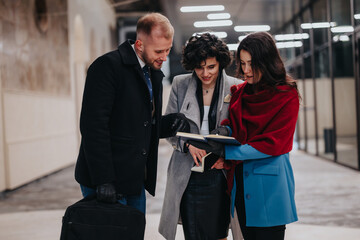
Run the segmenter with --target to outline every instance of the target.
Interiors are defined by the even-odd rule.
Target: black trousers
[[[284,240],[286,226],[282,225],[269,227],[247,227],[246,224],[245,201],[244,198],[243,173],[243,162],[237,165],[235,172],[236,176],[236,185],[237,187],[236,192],[235,205],[242,233],[245,240]]]

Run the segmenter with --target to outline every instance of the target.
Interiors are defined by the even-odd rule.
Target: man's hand
[[[225,136],[229,136],[230,135],[230,131],[228,127],[224,126],[219,126],[219,127],[215,129],[212,132],[211,130],[211,134],[216,134]]]
[[[97,186],[96,192],[97,196],[97,200],[101,202],[114,203],[116,202],[116,193],[115,186],[111,183],[107,183]]]
[[[188,120],[183,113],[172,113],[167,115],[162,116],[160,130],[161,128],[160,134],[160,138],[166,138],[175,136],[177,132],[190,132],[190,125]]]
[[[212,140],[208,140],[208,142],[203,142],[192,140],[188,140],[188,143],[196,147],[204,150],[207,152],[212,152],[217,155],[221,157],[224,157],[225,155],[224,145],[223,144]]]

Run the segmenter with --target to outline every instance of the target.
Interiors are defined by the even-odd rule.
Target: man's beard
[[[160,70],[162,65],[161,64],[159,68],[158,65],[157,66],[156,61],[151,62],[148,57],[146,53],[144,52],[143,51],[142,57],[146,65],[152,68],[152,69],[159,70]]]

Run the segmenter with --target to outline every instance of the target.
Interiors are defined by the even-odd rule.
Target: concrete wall
[[[74,118],[75,111],[73,100],[71,96],[69,61],[67,10],[67,4],[63,1],[42,1],[43,5],[36,10],[35,0],[26,0],[22,1],[2,1],[0,9],[1,43],[1,97],[2,131],[0,131],[2,139],[2,159],[0,169],[5,169],[0,190],[16,188],[28,182],[62,168],[72,163],[75,159],[77,146],[76,129]]]
[[[73,91],[71,91],[76,102],[76,122],[78,126],[78,118],[80,113],[81,103],[86,73],[88,66],[99,56],[117,47],[117,42],[115,38],[116,26],[116,22],[115,13],[106,0],[68,0],[68,7],[69,39],[70,61],[70,73]]]
[[[25,183],[64,167],[74,162],[78,146],[74,121],[74,104],[71,98],[64,98],[36,95],[38,94],[25,94],[21,92],[10,92],[8,91],[4,93],[4,100],[5,130],[7,154],[7,165],[8,183],[7,187],[11,189],[19,186]]]
[[[4,135],[3,124],[4,126],[3,116],[4,118],[3,111],[3,101],[2,90],[1,71],[1,67],[0,69],[0,191],[4,190],[6,187],[6,186],[5,161]]]
[[[42,12],[44,8],[36,9],[36,0],[10,1],[0,1],[0,175],[0,191],[16,188],[33,180],[51,173],[76,162],[79,140],[78,119],[83,88],[87,68],[93,59],[104,52],[110,50],[114,41],[111,29],[115,27],[115,16],[109,3],[105,0],[38,0],[46,5],[46,14],[35,15],[36,10]],[[79,25],[82,29],[75,31],[75,21],[77,17]]]
[[[317,113],[318,121],[318,134],[319,138],[323,138],[324,129],[327,128],[333,128],[332,113],[332,99],[331,84],[331,80],[328,78],[318,78],[320,79],[316,79],[316,85],[317,105],[317,109],[318,115]]]
[[[340,137],[355,137],[357,132],[356,127],[356,93],[355,82],[353,78],[335,78],[335,95],[336,123],[337,127],[336,134]]]

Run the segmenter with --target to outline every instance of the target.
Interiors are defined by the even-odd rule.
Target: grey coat
[[[183,152],[183,148],[184,142],[175,137],[167,139],[174,149],[172,156],[169,163],[167,175],[167,182],[164,200],[159,227],[159,231],[166,239],[171,240],[175,239],[176,231],[180,215],[180,203],[184,192],[187,186],[191,173],[191,168],[193,167],[194,161],[190,154]],[[195,77],[191,74],[183,74],[175,77],[172,84],[172,87],[166,111],[166,114],[179,112],[184,114],[190,120],[190,128],[192,133],[199,133],[201,124],[200,121],[200,111],[196,96],[196,91],[197,85]],[[241,81],[235,78],[226,75],[225,70],[222,73],[222,83],[219,90],[219,94],[220,94],[217,107],[216,126],[220,126],[222,120],[228,117],[228,107],[230,100],[230,86],[241,83]]]

